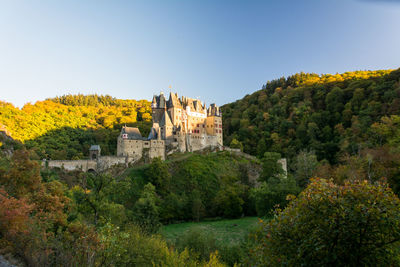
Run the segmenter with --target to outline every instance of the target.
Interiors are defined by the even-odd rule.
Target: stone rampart
[[[89,171],[90,170],[97,171],[97,161],[93,160],[49,160],[47,161],[43,161],[42,164],[43,167],[48,166],[46,167],[53,168],[62,168],[69,171],[76,170],[81,170],[85,172]]]
[[[55,168],[62,168],[68,171],[79,170],[84,172],[91,171],[102,171],[107,169],[115,165],[124,164],[127,168],[129,163],[138,161],[141,157],[129,157],[107,156],[102,156],[97,160],[48,160],[42,162],[42,167]]]

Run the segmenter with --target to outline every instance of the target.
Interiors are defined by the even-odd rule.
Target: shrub
[[[211,235],[205,232],[200,228],[195,227],[188,230],[176,240],[175,245],[178,250],[182,251],[187,248],[188,249],[201,260],[205,260],[209,258],[211,253],[215,252],[217,249],[216,238]]]
[[[127,226],[125,230],[121,231],[117,228],[107,223],[101,230],[103,249],[102,255],[99,259],[102,266],[188,266],[203,266],[214,267],[223,266],[219,261],[216,253],[209,254],[203,261],[198,261],[194,255],[191,255],[187,249],[183,249],[181,252],[168,248],[166,242],[158,236],[150,236],[145,233],[139,228],[135,226]]]
[[[330,181],[322,179],[312,179],[308,187],[300,194],[299,198],[292,201],[286,209],[278,213],[276,217],[268,223],[263,223],[254,238],[254,246],[251,250],[250,265],[256,265],[323,266],[398,266],[400,263],[398,258],[400,234],[400,200],[392,191],[387,184],[382,182],[374,184],[362,181],[347,182],[343,185],[337,185]]]
[[[270,215],[271,211],[276,207],[284,208],[288,204],[287,196],[291,194],[296,195],[298,194],[300,190],[293,178],[289,176],[288,178],[270,178],[267,182],[263,182],[260,187],[255,188],[251,190],[251,199],[255,206],[256,211],[258,216],[262,217]]]

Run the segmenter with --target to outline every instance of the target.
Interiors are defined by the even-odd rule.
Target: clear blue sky
[[[179,95],[199,97],[209,103],[222,104],[233,101],[257,90],[267,81],[299,72],[330,73],[358,70],[400,68],[400,1],[390,0],[305,0],[247,1],[229,0],[169,1],[47,0],[28,1],[18,0],[0,0],[0,99],[21,106],[25,103],[70,93],[92,93],[105,94],[124,99],[151,99],[153,94],[163,90],[168,94],[170,84]]]

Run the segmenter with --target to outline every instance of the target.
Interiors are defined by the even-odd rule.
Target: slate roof
[[[155,95],[153,97],[152,104],[152,108],[164,109],[168,109],[173,107],[186,109],[187,105],[193,111],[199,112],[202,113],[206,110],[206,106],[204,102],[204,105],[200,100],[196,99],[190,98],[183,96],[179,99],[177,93],[173,93],[171,92],[169,96],[169,99],[167,101],[163,93],[162,92],[159,96]],[[209,111],[213,114],[218,114],[220,113],[218,109],[214,103],[214,107],[212,107],[212,111]]]
[[[121,134],[126,134],[128,135],[128,139],[139,140],[143,140],[143,138],[140,132],[140,130],[136,127],[130,127],[124,126],[121,131]]]
[[[152,127],[148,137],[149,140],[156,139],[157,139],[158,135],[157,131],[153,126],[153,129]]]
[[[90,151],[100,151],[101,150],[99,145],[92,145],[89,150]]]
[[[160,126],[171,126],[173,125],[169,115],[167,111],[165,111],[160,123]]]

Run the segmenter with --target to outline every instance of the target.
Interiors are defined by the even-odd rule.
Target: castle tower
[[[165,145],[171,145],[181,151],[193,151],[202,149],[208,147],[219,147],[223,145],[222,136],[222,117],[219,108],[213,103],[208,109],[205,103],[197,99],[190,98],[183,96],[179,98],[177,93],[171,92],[167,101],[163,93],[154,96],[152,102],[153,124],[154,131],[152,130],[149,139],[153,139],[160,138],[165,141]],[[158,129],[160,134],[157,134]]]
[[[98,160],[100,158],[101,154],[101,149],[99,145],[92,145],[89,150],[89,153],[90,159],[94,160]]]
[[[161,121],[164,111],[166,111],[167,107],[167,102],[163,93],[162,91],[159,96],[153,96],[152,105],[152,112],[153,122],[159,123]]]

